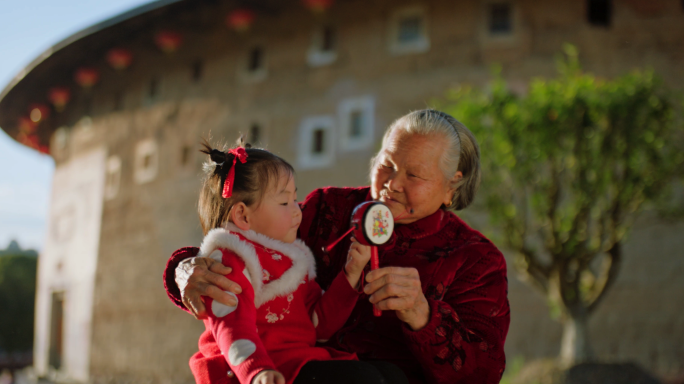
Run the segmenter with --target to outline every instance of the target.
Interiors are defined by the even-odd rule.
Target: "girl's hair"
[[[201,188],[198,206],[198,211],[201,225],[205,235],[212,229],[220,227],[229,220],[229,213],[234,205],[241,202],[248,206],[261,203],[262,198],[269,189],[274,187],[282,175],[290,177],[294,174],[294,169],[288,162],[270,152],[263,149],[253,148],[240,137],[236,147],[244,147],[247,153],[247,158],[244,164],[239,161],[235,161],[235,176],[231,198],[222,198],[223,188],[228,172],[233,165],[234,155],[229,153],[226,145],[220,150],[214,148],[204,139],[200,152],[207,154],[209,158],[204,164],[203,168],[206,174]]]
[[[426,109],[413,112],[401,117],[391,124],[384,134],[383,143],[384,148],[391,133],[397,129],[413,134],[426,135],[439,135],[447,141],[447,148],[444,152],[441,163],[441,169],[446,180],[451,180],[457,171],[461,171],[463,175],[462,179],[451,186],[456,189],[452,199],[452,203],[447,209],[460,210],[466,208],[474,199],[480,184],[481,177],[480,162],[480,152],[478,143],[471,131],[456,119],[446,113],[431,109]]]

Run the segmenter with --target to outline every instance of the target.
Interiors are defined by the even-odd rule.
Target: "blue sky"
[[[152,2],[148,0],[118,0],[112,1],[92,0],[0,0],[0,89],[3,89],[20,70],[49,47],[78,31],[98,22],[141,5]],[[49,156],[42,155],[17,143],[6,135],[4,131],[0,131],[0,249],[4,249],[12,238],[18,240],[23,248],[41,249],[44,241],[54,163]]]

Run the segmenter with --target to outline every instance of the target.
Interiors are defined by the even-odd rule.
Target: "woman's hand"
[[[238,294],[242,292],[241,287],[224,276],[230,273],[232,269],[209,257],[193,257],[184,260],[175,268],[175,281],[180,291],[183,303],[188,310],[198,319],[202,319],[206,317],[206,309],[200,296],[207,296],[227,306],[237,306],[237,301],[233,297],[224,291],[229,291],[233,293]]]
[[[422,291],[419,273],[415,268],[387,267],[372,271],[366,275],[367,283],[363,291],[370,296],[369,301],[381,310],[395,310],[398,318],[409,325],[414,331],[421,329],[427,324],[430,314],[429,304]]]
[[[344,270],[347,278],[351,286],[355,288],[358,287],[359,281],[362,273],[371,256],[370,246],[361,245],[353,236],[351,239],[352,242],[348,253],[347,260]]]
[[[283,375],[279,372],[274,370],[264,370],[255,375],[252,381],[252,384],[285,384],[285,379]]]

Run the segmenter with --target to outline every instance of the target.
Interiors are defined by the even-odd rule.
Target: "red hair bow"
[[[232,149],[227,152],[234,155],[233,163],[227,175],[224,183],[224,187],[222,193],[222,198],[230,198],[232,195],[232,191],[234,182],[235,174],[235,166],[238,158],[243,165],[247,160],[248,155],[244,147],[240,147]]]

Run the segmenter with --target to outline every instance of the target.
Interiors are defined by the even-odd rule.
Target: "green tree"
[[[21,352],[30,351],[33,347],[33,334],[36,281],[37,257],[22,255],[1,255],[0,260],[0,350],[8,352]]]
[[[616,279],[622,256],[621,246],[630,227],[645,203],[663,200],[675,180],[680,177],[684,158],[682,119],[680,100],[650,71],[637,71],[612,80],[602,80],[581,70],[576,49],[567,44],[564,55],[558,62],[559,76],[553,80],[534,79],[524,97],[511,93],[498,73],[490,91],[485,93],[465,87],[451,93],[446,109],[470,128],[480,141],[484,182],[480,192],[492,221],[501,231],[504,243],[517,253],[515,264],[526,282],[542,291],[552,309],[558,311],[564,328],[560,356],[561,363],[569,365],[592,358],[587,333],[587,321]]]

